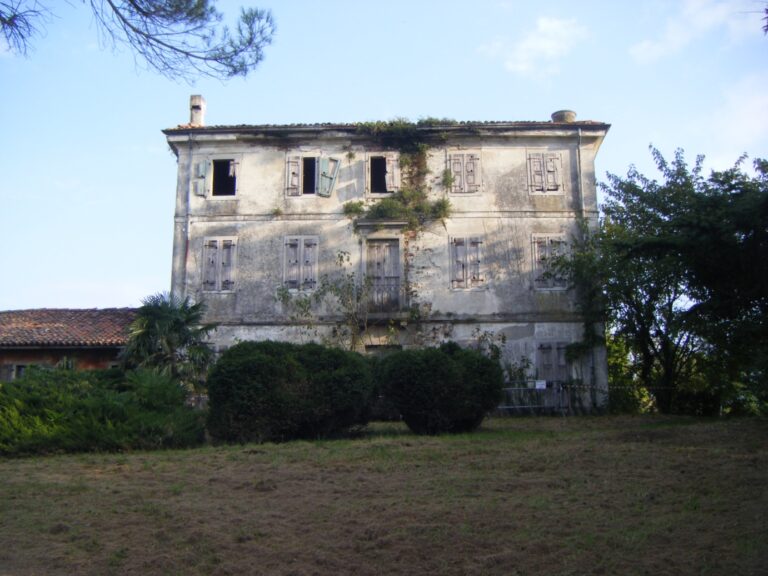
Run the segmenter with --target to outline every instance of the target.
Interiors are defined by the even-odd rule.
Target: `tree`
[[[271,43],[275,27],[270,11],[253,8],[241,9],[240,17],[233,35],[227,26],[221,25],[222,15],[214,7],[215,0],[87,0],[104,39],[113,45],[126,44],[152,68],[169,78],[191,78],[195,73],[220,78],[246,76],[263,58],[263,49]],[[42,0],[0,0],[0,26],[6,43],[11,51],[24,55],[29,51],[33,37],[39,34],[51,11]]]
[[[648,388],[660,410],[716,414],[728,398],[751,388],[765,395],[768,336],[768,162],[755,161],[756,177],[742,170],[743,158],[730,170],[712,173],[707,179],[702,174],[702,156],[689,168],[680,149],[670,163],[655,149],[651,150],[663,181],[650,180],[632,167],[625,178],[610,174],[602,189],[607,196],[599,229],[594,231],[582,226],[564,263],[574,288],[585,323],[608,321],[613,342],[621,342],[629,359],[626,376]]]
[[[202,323],[206,307],[202,302],[191,304],[188,297],[182,300],[172,294],[160,293],[144,298],[135,319],[130,326],[128,342],[121,357],[125,367],[145,367],[158,369],[192,388],[199,387],[213,358],[213,352],[205,341],[206,337],[217,326]]]

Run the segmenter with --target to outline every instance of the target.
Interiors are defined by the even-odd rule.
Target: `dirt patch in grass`
[[[0,461],[0,575],[75,574],[233,574],[319,575],[330,574],[564,575],[597,574],[765,574],[768,560],[768,422],[761,420],[705,420],[653,417],[493,419],[476,434],[425,438],[409,435],[401,426],[376,424],[364,439],[223,447],[168,452],[48,457]]]

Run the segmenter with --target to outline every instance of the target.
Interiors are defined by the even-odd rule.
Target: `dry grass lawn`
[[[72,455],[0,460],[0,576],[89,574],[181,575],[196,574],[340,575],[407,574],[474,575],[749,575],[768,574],[768,421],[755,419],[717,421],[645,416],[633,417],[491,419],[474,435],[416,438],[399,425],[374,424],[366,437],[352,440],[214,447],[193,450],[148,453]]]

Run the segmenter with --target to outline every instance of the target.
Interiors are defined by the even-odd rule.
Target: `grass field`
[[[596,574],[701,575],[768,575],[768,420],[707,420],[644,416],[635,417],[491,419],[475,435],[415,437],[398,425],[376,423],[362,439],[219,447],[151,453],[72,455],[0,460],[0,575],[129,574],[145,575],[234,574],[323,575],[327,574],[566,575]]]

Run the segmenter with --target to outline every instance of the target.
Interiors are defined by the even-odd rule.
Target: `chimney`
[[[576,112],[569,110],[560,110],[552,113],[551,118],[553,122],[558,123],[568,123],[576,121]]]
[[[190,125],[201,127],[205,125],[205,116],[206,102],[202,95],[191,95],[190,100]]]

